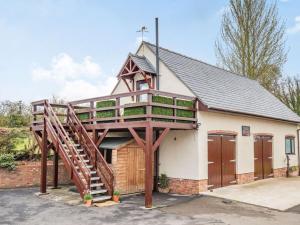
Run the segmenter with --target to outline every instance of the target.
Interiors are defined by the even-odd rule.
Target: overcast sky
[[[207,1],[203,0],[167,0],[135,1],[91,0],[87,1],[71,0],[31,0],[0,0],[0,7],[0,100],[23,100],[27,102],[44,98],[48,98],[54,95],[67,99],[75,99],[109,94],[116,81],[115,77],[129,52],[135,52],[141,35],[136,32],[143,25],[147,26],[149,31],[146,35],[146,41],[154,42],[154,17],[160,17],[160,45],[165,47],[202,60],[212,64],[216,63],[214,52],[214,43],[219,33],[221,16],[226,7],[228,1],[224,0]],[[280,16],[286,23],[287,29],[287,42],[289,51],[288,60],[284,68],[285,74],[290,75],[300,74],[300,0],[280,0],[278,3]]]

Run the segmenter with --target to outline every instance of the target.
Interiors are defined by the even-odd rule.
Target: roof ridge
[[[199,59],[194,58],[183,54],[181,53],[176,52],[166,48],[159,46],[159,48],[169,52],[172,53],[176,54],[183,57],[196,61],[207,65],[210,66],[215,67],[213,68],[219,69],[232,74],[249,80],[257,83],[258,81],[255,80],[248,77],[242,75],[235,72],[230,71],[226,69],[222,68],[212,64],[210,64]],[[149,42],[146,41],[142,41],[146,44],[148,44],[155,47],[157,46]]]

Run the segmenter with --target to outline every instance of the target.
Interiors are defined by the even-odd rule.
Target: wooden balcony
[[[53,137],[62,133],[66,133],[64,129],[71,128],[75,128],[80,144],[85,138],[90,141],[85,145],[88,153],[91,147],[97,148],[101,143],[109,132],[124,131],[128,131],[143,150],[145,154],[145,207],[152,207],[153,171],[154,154],[170,130],[185,130],[197,128],[197,109],[201,109],[201,104],[193,97],[158,91],[150,89],[141,91],[131,92],[70,102],[67,104],[51,104],[46,100],[37,101],[32,103],[33,107],[33,123],[31,128],[45,156],[49,148],[55,148],[60,140],[59,137],[50,139],[46,136]],[[93,161],[100,167],[106,164],[98,160],[99,157],[92,156]],[[43,172],[41,190],[45,191],[46,172]],[[46,158],[43,162],[43,171],[46,171],[45,166]],[[50,130],[47,123],[56,127]],[[56,147],[57,153],[62,151]],[[55,126],[55,124],[63,124],[60,126]],[[48,112],[50,107],[52,113]],[[106,174],[101,172],[101,176]],[[92,151],[98,154],[98,151]]]
[[[195,129],[197,126],[197,115],[196,98],[170,93],[153,90],[145,90],[141,91],[131,92],[107,96],[88,99],[70,102],[71,105],[76,108],[76,113],[87,130],[95,129],[114,128],[126,128],[130,125],[138,125],[142,126],[150,122],[153,127],[168,127],[174,129]]]

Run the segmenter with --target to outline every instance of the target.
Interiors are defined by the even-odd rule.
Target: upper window
[[[295,138],[293,137],[286,137],[285,140],[285,153],[288,154],[295,154]]]
[[[149,89],[149,87],[148,83],[144,80],[141,80],[137,81],[137,90],[145,90]],[[138,101],[141,102],[147,102],[147,94],[143,94],[143,95],[138,96]]]

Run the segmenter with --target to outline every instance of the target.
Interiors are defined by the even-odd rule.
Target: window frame
[[[150,77],[149,79],[145,80],[137,80],[136,83],[136,90],[139,91],[140,89],[140,85],[144,84],[148,84],[148,89],[150,89],[149,84],[147,81],[148,80],[150,80],[150,84],[152,81]],[[141,96],[143,95],[138,95],[137,98],[137,102],[141,102]],[[147,100],[146,101],[147,103]]]
[[[295,137],[293,136],[286,136],[285,139],[285,154],[289,155],[293,155],[297,154],[295,152]],[[290,150],[288,154],[287,150],[287,146],[286,143],[288,139],[291,143],[290,143],[292,147],[291,152]]]

